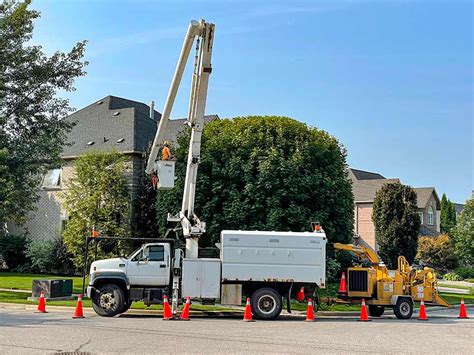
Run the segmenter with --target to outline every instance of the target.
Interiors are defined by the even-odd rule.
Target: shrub
[[[446,280],[451,281],[462,281],[463,279],[462,277],[454,272],[450,272],[450,273],[445,274],[443,278]]]
[[[457,268],[453,271],[464,279],[470,279],[474,278],[474,268],[470,267],[459,267]]]
[[[29,259],[31,264],[30,269],[31,272],[53,274],[73,274],[75,270],[74,266],[71,260],[71,256],[67,251],[66,247],[63,242],[59,237],[58,239],[46,240],[34,240],[29,245],[26,254]]]
[[[425,236],[418,239],[418,249],[416,259],[420,261],[424,264],[435,269],[450,270],[457,266],[457,258],[454,253],[454,246],[450,238],[447,234],[442,234],[436,237]]]
[[[20,266],[24,265],[27,261],[26,255],[26,251],[28,244],[28,238],[22,235],[18,236],[10,235],[2,235],[0,238],[0,253],[8,268],[11,270],[15,269]]]
[[[326,274],[327,282],[333,282],[337,281],[337,276],[341,268],[341,264],[337,261],[336,260],[331,258],[327,258],[326,265]]]

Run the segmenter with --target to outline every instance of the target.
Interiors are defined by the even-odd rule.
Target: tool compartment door
[[[188,297],[206,299],[217,299],[220,295],[220,284],[221,266],[220,259],[214,259],[204,258],[202,259],[183,259],[183,266],[182,289],[182,297]]]

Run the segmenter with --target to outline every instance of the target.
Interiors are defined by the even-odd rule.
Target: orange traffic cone
[[[163,295],[163,320],[169,320],[173,318],[171,309],[168,301],[168,297],[165,295]]]
[[[309,297],[308,301],[306,317],[306,319],[305,321],[309,322],[313,322],[315,320],[314,317],[314,312],[313,308],[312,299],[310,298]]]
[[[359,317],[358,321],[362,321],[366,322],[371,320],[368,318],[368,314],[365,302],[365,299],[362,299],[361,309],[360,318]]]
[[[184,320],[189,321],[190,301],[190,297],[187,297],[185,305],[180,316],[180,320]]]
[[[46,310],[46,303],[44,293],[44,291],[41,291],[37,310],[35,313],[48,313]]]
[[[339,291],[337,291],[341,294],[347,294],[347,287],[346,283],[345,272],[343,272],[341,276],[339,288]]]
[[[252,315],[250,303],[250,298],[247,298],[246,300],[246,304],[243,321],[248,322],[252,322],[254,321],[252,317]]]
[[[305,297],[304,287],[301,287],[299,291],[296,296],[297,301],[303,301]]]
[[[422,299],[421,302],[419,312],[419,316],[418,320],[427,321],[428,319],[426,312],[425,306],[424,303],[424,299]]]
[[[73,317],[73,319],[80,318],[85,318],[83,312],[82,295],[83,294],[79,294],[78,297],[76,306],[75,311]]]
[[[464,302],[464,298],[461,298],[460,312],[458,318],[461,319],[468,319],[469,317],[467,315],[466,307]]]

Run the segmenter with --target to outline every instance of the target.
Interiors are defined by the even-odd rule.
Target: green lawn
[[[35,274],[22,274],[10,272],[0,272],[0,288],[16,290],[27,290],[31,291],[32,287],[32,281],[35,279],[73,279],[73,293],[82,293],[82,277],[56,276],[51,275]],[[87,284],[87,278],[86,280],[86,286]]]

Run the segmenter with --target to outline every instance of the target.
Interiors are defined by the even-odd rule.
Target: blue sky
[[[399,177],[403,183],[416,187],[435,186],[440,196],[444,191],[452,201],[461,202],[470,197],[474,187],[473,146],[473,2],[457,0],[405,1],[336,0],[316,1],[221,1],[62,0],[36,0],[32,6],[43,14],[36,24],[34,42],[42,45],[47,53],[70,49],[75,42],[85,39],[89,41],[86,58],[90,63],[87,76],[77,80],[77,91],[68,95],[74,107],[79,108],[110,94],[146,102],[153,100],[161,112],[189,20],[203,18],[216,24],[212,74],[208,97],[207,114],[217,114],[222,118],[247,115],[286,115],[325,130],[338,138],[348,151],[348,162],[352,167],[377,172],[387,177]],[[185,117],[187,110],[190,74],[188,69],[171,117]]]

